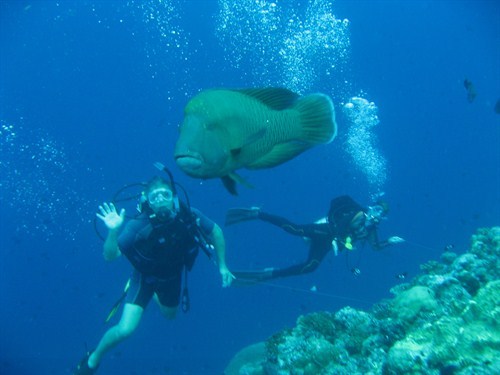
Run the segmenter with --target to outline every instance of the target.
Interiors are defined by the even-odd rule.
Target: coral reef
[[[225,375],[268,375],[371,374],[393,375],[400,374],[460,375],[479,374],[500,374],[500,286],[499,273],[500,251],[500,226],[488,229],[479,229],[472,239],[471,249],[466,253],[459,255],[448,251],[442,254],[440,262],[432,261],[420,266],[423,272],[407,283],[398,285],[391,290],[395,298],[382,301],[366,312],[347,307],[335,312],[320,312],[299,317],[296,327],[275,334],[265,342],[265,350],[261,350],[245,364],[226,369]]]

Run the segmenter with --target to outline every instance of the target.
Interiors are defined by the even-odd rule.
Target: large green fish
[[[301,97],[297,94],[283,88],[235,89],[212,89],[201,92],[190,100],[184,109],[184,120],[180,127],[180,135],[175,146],[175,159],[179,167],[187,174],[193,177],[205,179],[220,177],[230,193],[236,195],[236,182],[245,183],[235,172],[239,168],[257,169],[274,167],[291,159],[315,145],[329,143],[336,136],[336,128],[334,108],[331,99],[326,95],[317,93]]]

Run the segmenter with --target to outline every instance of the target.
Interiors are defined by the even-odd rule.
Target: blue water
[[[374,301],[390,296],[389,288],[401,281],[394,276],[405,271],[410,278],[424,261],[439,259],[445,245],[452,244],[457,252],[466,251],[471,235],[477,227],[500,225],[500,115],[492,110],[500,95],[500,3],[492,0],[442,1],[275,1],[169,1],[0,1],[0,239],[0,374],[69,374],[86,349],[94,346],[106,328],[102,321],[121,292],[131,268],[124,259],[108,264],[101,258],[101,243],[94,230],[93,221],[97,206],[125,184],[149,179],[156,172],[152,162],[165,162],[188,192],[193,205],[221,224],[229,207],[258,205],[298,222],[310,222],[326,214],[331,197],[348,193],[364,204],[383,191],[390,206],[389,219],[380,226],[380,236],[400,235],[407,243],[377,253],[362,247],[349,255],[329,256],[314,274],[276,281],[271,285],[222,289],[218,271],[201,255],[189,277],[192,311],[166,322],[152,303],[137,332],[102,361],[101,374],[220,374],[236,351],[293,324],[300,314],[344,307],[369,308]],[[201,89],[216,87],[284,86],[304,94],[318,90],[332,96],[336,107],[339,135],[331,144],[315,148],[274,169],[240,172],[255,188],[239,187],[240,195],[232,198],[217,180],[201,181],[186,177],[173,162],[173,149],[186,102]],[[287,265],[305,258],[307,244],[258,221],[225,229],[228,267],[237,269]],[[354,97],[363,97],[364,106],[351,116],[343,107]],[[466,78],[473,82],[478,95],[470,104],[463,83]],[[355,266],[362,271],[356,278],[350,271]]]

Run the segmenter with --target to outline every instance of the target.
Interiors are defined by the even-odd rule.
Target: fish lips
[[[198,154],[175,154],[175,160],[178,166],[186,173],[190,175],[197,175],[197,173],[200,169],[204,163],[203,158]]]

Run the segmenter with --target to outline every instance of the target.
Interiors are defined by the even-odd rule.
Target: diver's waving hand
[[[122,208],[119,215],[113,203],[104,203],[98,207],[101,213],[101,214],[97,213],[96,216],[103,221],[109,230],[117,229],[123,224],[125,216],[125,209]]]

